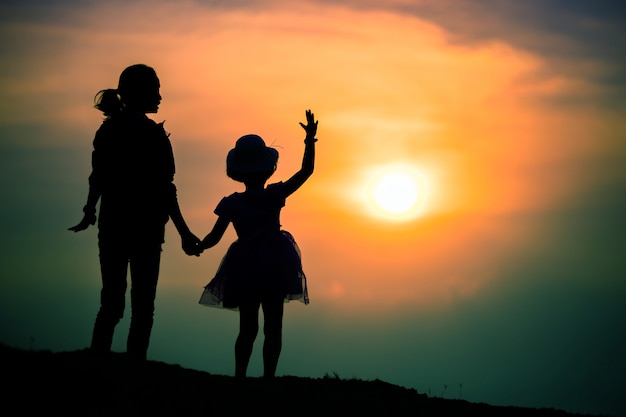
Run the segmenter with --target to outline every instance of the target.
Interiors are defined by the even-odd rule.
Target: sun
[[[379,170],[370,178],[366,193],[366,197],[372,210],[372,212],[378,216],[391,220],[401,221],[413,218],[420,214],[425,198],[425,186],[423,180],[416,170],[408,167],[394,166],[390,166]]]
[[[372,193],[375,202],[383,211],[393,214],[401,214],[411,209],[415,204],[418,198],[418,190],[415,181],[407,174],[400,172],[392,172],[385,175],[378,180],[374,186]]]

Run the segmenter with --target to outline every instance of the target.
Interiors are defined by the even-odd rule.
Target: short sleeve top
[[[239,239],[249,239],[267,232],[280,230],[280,212],[286,201],[285,189],[283,181],[269,185],[259,193],[255,193],[245,192],[241,193],[237,192],[223,198],[215,208],[214,213],[221,217],[225,218],[232,223]]]

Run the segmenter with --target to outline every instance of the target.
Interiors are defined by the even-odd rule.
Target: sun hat
[[[253,134],[249,134],[241,137],[236,141],[235,147],[228,152],[226,161],[227,171],[228,175],[238,177],[251,174],[264,173],[271,173],[275,170],[279,154],[277,150],[271,147],[267,147],[264,141],[260,136]]]

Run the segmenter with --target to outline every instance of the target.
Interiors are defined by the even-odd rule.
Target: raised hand
[[[315,120],[314,114],[310,110],[306,110],[307,125],[300,123],[300,124],[306,132],[306,140],[313,141],[317,141],[317,139],[315,138],[317,130],[318,121]]]

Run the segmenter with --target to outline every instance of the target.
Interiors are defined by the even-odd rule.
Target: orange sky
[[[300,243],[316,302],[332,303],[347,293],[357,306],[375,295],[380,307],[447,300],[452,296],[470,296],[498,275],[499,267],[524,247],[534,233],[531,226],[517,227],[509,220],[518,213],[550,207],[581,185],[584,175],[571,169],[569,162],[595,150],[591,132],[598,128],[598,114],[562,108],[553,103],[573,90],[594,95],[597,86],[553,72],[542,57],[495,40],[470,46],[451,42],[445,30],[414,17],[382,12],[357,11],[328,5],[316,9],[314,20],[307,5],[264,14],[256,11],[205,11],[190,3],[184,6],[132,9],[121,15],[106,8],[75,17],[78,26],[45,26],[38,29],[47,40],[64,46],[51,51],[41,44],[40,55],[29,59],[43,60],[49,72],[25,74],[22,85],[11,85],[14,95],[39,96],[42,112],[24,114],[21,102],[5,117],[45,119],[80,129],[84,136],[71,138],[73,146],[83,146],[86,160],[100,114],[88,106],[97,90],[116,86],[118,73],[128,64],[141,61],[155,67],[161,79],[164,100],[155,120],[165,120],[176,150],[186,148],[177,154],[177,181],[182,207],[195,233],[205,235],[215,219],[211,211],[221,196],[242,188],[224,175],[224,157],[238,136],[255,132],[282,151],[275,180],[285,179],[299,167],[302,149],[300,121],[309,107],[320,121],[316,172],[307,184],[289,200],[283,215],[284,228],[292,231]],[[373,171],[390,164],[406,164],[419,172],[428,191],[420,216],[400,224],[373,215],[363,195]],[[211,273],[228,242],[223,242],[197,272],[171,285],[197,285]],[[198,261],[176,255],[175,269],[198,268]],[[138,26],[135,16],[138,12],[145,16]],[[62,92],[64,97],[57,107],[53,103]],[[352,303],[340,302],[341,307],[351,308]]]
[[[557,407],[615,415],[624,410],[621,379],[626,369],[623,353],[624,236],[626,131],[624,116],[624,7],[608,2],[567,1],[567,10],[557,1],[443,0],[332,1],[316,0],[160,1],[156,0],[66,1],[23,0],[0,5],[0,164],[0,181],[3,185],[0,297],[0,342],[57,350],[83,348],[88,343],[100,289],[96,227],[75,235],[66,229],[79,221],[86,196],[92,138],[103,116],[91,106],[97,90],[115,87],[122,68],[140,62],[153,66],[161,79],[163,102],[155,120],[164,121],[174,146],[180,204],[192,231],[203,237],[216,219],[212,212],[221,197],[243,188],[225,176],[225,156],[240,135],[258,133],[281,152],[275,181],[286,179],[300,167],[305,109],[312,109],[319,120],[316,172],[288,201],[281,220],[300,244],[312,304],[287,306],[282,374],[317,376],[326,372],[362,378],[379,378],[427,392],[462,381],[467,399],[505,404]],[[163,256],[151,357],[217,373],[230,373],[237,315],[201,308],[196,302],[235,235],[230,228],[220,244],[198,258],[185,256],[173,226],[168,226]],[[401,220],[385,218],[371,206],[371,179],[393,165],[408,169],[423,180],[424,200],[418,215]],[[114,347],[125,349],[124,329],[119,329]]]

